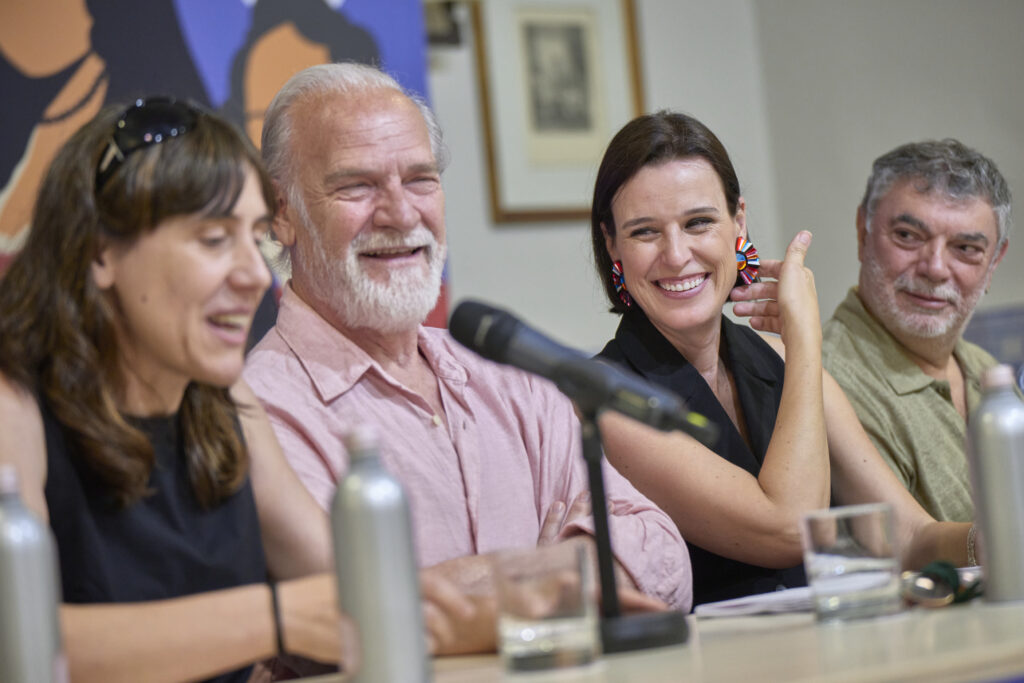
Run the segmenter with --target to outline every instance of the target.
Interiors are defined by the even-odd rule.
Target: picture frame
[[[479,90],[487,159],[491,214],[494,223],[584,220],[588,218],[592,186],[603,150],[619,127],[644,111],[641,69],[637,49],[636,15],[633,0],[490,0],[470,3],[476,47]]]
[[[452,0],[430,0],[423,3],[424,11],[424,18],[427,34],[427,38],[429,46],[459,46],[462,42],[460,27],[460,23],[457,17],[456,1]]]

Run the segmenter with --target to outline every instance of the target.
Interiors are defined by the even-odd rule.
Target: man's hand
[[[621,581],[617,581],[617,590],[620,606],[623,613],[640,613],[665,611],[669,609],[668,605],[656,598],[647,595],[634,588],[624,585]]]
[[[420,571],[420,583],[421,595],[428,648],[432,655],[456,647],[460,624],[470,622],[476,617],[476,607],[470,597],[464,593],[451,581],[444,577],[442,573],[429,568]]]
[[[496,647],[497,598],[493,569],[494,555],[488,554],[455,558],[422,570],[420,574],[429,642],[434,655],[444,655],[492,652]],[[567,510],[563,501],[557,501],[550,506],[538,536],[538,546],[560,543],[581,544],[593,547],[593,537],[583,533],[568,539],[558,539],[568,525],[591,514],[590,492],[581,492]],[[615,566],[620,604],[624,612],[660,611],[668,608],[661,601],[641,593],[621,564],[616,561]],[[596,553],[590,552],[591,558],[596,558]],[[613,509],[609,502],[609,515]]]
[[[427,626],[432,655],[447,655],[492,652],[496,649],[496,627],[497,603],[491,556],[487,555],[476,555],[452,559],[421,570],[420,574],[424,600],[430,599],[432,606],[425,606],[425,618],[430,620]]]
[[[590,495],[587,490],[577,495],[566,514],[565,509],[565,502],[557,501],[551,504],[542,526],[537,544],[538,546],[549,545],[559,541],[559,536],[565,527],[577,520],[591,515],[592,509]],[[613,507],[609,501],[608,506],[608,515],[613,514]]]

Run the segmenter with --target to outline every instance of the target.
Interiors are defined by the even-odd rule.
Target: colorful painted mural
[[[352,60],[379,64],[407,88],[427,98],[426,77],[426,37],[421,0],[16,0],[0,3],[0,89],[4,102],[0,113],[0,274],[17,252],[29,228],[36,191],[51,159],[70,134],[107,104],[124,103],[136,97],[160,93],[189,98],[231,117],[258,145],[263,111],[279,87],[296,71],[318,62]],[[444,290],[437,310],[430,322],[444,324]]]

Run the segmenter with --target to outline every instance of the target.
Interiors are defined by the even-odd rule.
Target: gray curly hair
[[[1011,194],[1006,182],[994,162],[955,139],[948,138],[941,140],[931,140],[901,145],[875,160],[861,204],[866,220],[866,229],[870,232],[872,219],[879,201],[899,180],[916,179],[915,189],[922,193],[937,192],[955,200],[979,197],[991,205],[997,221],[998,249],[1007,241],[1012,226],[1011,215]]]

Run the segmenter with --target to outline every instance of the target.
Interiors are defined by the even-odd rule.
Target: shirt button
[[[442,424],[442,419],[439,415],[435,414],[432,418],[432,422],[436,427],[440,427]]]

